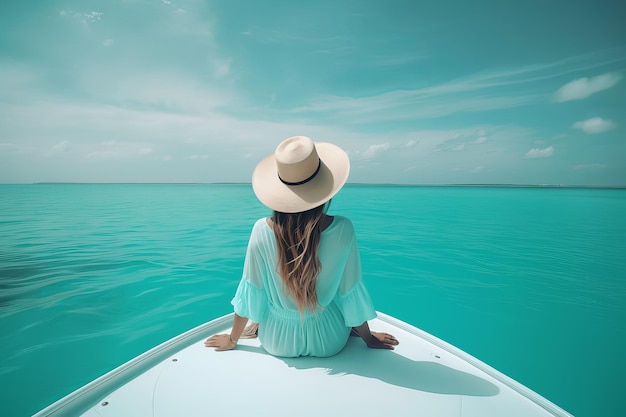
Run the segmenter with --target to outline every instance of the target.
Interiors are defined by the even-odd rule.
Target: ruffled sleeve
[[[257,323],[263,321],[266,315],[268,303],[267,302],[267,297],[263,288],[259,288],[250,283],[247,279],[242,278],[235,295],[231,302],[234,307],[234,311],[241,317],[245,317]]]
[[[368,320],[374,319],[377,315],[368,292],[362,280],[345,295],[338,295],[337,300],[338,305],[343,314],[345,327],[354,327],[359,326]]]
[[[373,319],[377,316],[376,312],[369,294],[362,280],[362,275],[360,258],[355,236],[353,236],[350,251],[343,273],[341,282],[335,300],[343,315],[346,327],[353,327],[361,325],[365,321]]]
[[[262,259],[259,253],[259,240],[257,236],[259,229],[257,224],[253,230],[248,245],[244,265],[242,277],[235,295],[231,302],[234,308],[235,313],[256,322],[263,321],[266,316],[269,302],[263,283],[263,270]]]

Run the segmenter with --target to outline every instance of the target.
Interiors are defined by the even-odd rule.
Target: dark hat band
[[[318,159],[318,164],[317,168],[313,174],[307,178],[301,181],[295,182],[290,182],[286,181],[281,178],[279,173],[277,174],[280,181],[284,184],[290,186],[294,186],[306,184],[315,178],[319,172],[321,168],[321,161],[322,160]]]

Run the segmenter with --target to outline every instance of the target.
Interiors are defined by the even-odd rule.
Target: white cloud
[[[92,23],[101,20],[104,13],[95,11],[87,12],[78,12],[62,10],[59,13],[60,17],[76,19],[84,22],[88,22]]]
[[[155,153],[153,147],[148,146],[144,143],[136,142],[124,142],[113,140],[107,140],[100,143],[99,148],[87,154],[87,159],[92,159],[96,158],[101,159],[108,159],[112,158],[119,159],[141,157]]]
[[[388,150],[390,146],[389,143],[384,143],[380,144],[376,144],[369,146],[365,152],[364,151],[364,156],[368,158],[374,157],[374,156],[383,151],[384,151]]]
[[[418,143],[416,140],[412,139],[410,139],[405,145],[406,148],[410,148],[414,146]]]
[[[464,88],[477,91],[479,87],[459,86],[457,92],[452,85],[448,91],[445,84],[440,86],[418,90],[397,90],[374,96],[356,98],[341,96],[319,96],[310,101],[309,105],[292,109],[292,113],[303,114],[329,114],[344,120],[349,120],[354,123],[438,118],[458,113],[478,112],[498,109],[520,107],[539,100],[539,96],[531,95],[506,96],[465,94]]]
[[[66,152],[70,150],[72,146],[71,142],[66,140],[63,140],[52,147],[53,152],[54,151],[61,152]]]
[[[201,112],[194,105],[191,111],[166,111],[146,105],[136,106],[114,101],[109,104],[59,100],[55,97],[43,98],[27,106],[0,102],[0,123],[8,138],[18,131],[23,138],[22,145],[33,143],[40,154],[56,143],[71,139],[73,154],[88,156],[96,169],[87,173],[84,169],[84,160],[67,161],[67,178],[94,181],[125,182],[157,181],[190,182],[215,181],[249,181],[248,172],[256,163],[241,157],[247,153],[263,156],[271,154],[279,140],[302,132],[317,140],[337,137],[337,144],[354,156],[352,180],[358,182],[395,182],[394,174],[410,171],[412,175],[400,177],[403,182],[455,182],[453,178],[447,180],[440,169],[442,161],[438,155],[432,153],[433,149],[451,144],[445,142],[457,136],[475,140],[477,128],[473,126],[464,129],[397,132],[382,140],[379,132],[361,133],[342,127],[296,121],[247,120],[223,114],[207,105]],[[507,143],[509,139],[527,139],[529,129],[491,126],[488,134],[494,145]],[[34,170],[22,175],[22,181],[37,181],[56,178],[55,167],[36,163],[28,154]],[[394,161],[384,175],[371,167],[376,157],[386,157],[393,151]],[[473,160],[468,168],[481,165],[492,167],[489,157]],[[209,90],[198,89],[197,94],[216,96]],[[148,155],[141,155],[141,150],[149,147],[155,151]],[[3,161],[0,160],[0,180],[8,178],[2,171]],[[38,124],[29,123],[34,117],[38,119]],[[145,170],[140,170],[138,164],[145,164]],[[5,149],[0,145],[0,159]],[[203,165],[203,170],[197,170],[197,164]],[[415,143],[409,148],[404,147],[408,143]],[[196,154],[195,160],[186,159]],[[38,138],[45,138],[43,145]]]
[[[542,149],[538,148],[534,148],[528,151],[524,156],[524,158],[544,158],[549,157],[553,155],[554,150],[553,146],[550,146],[550,147]]]
[[[213,63],[213,67],[215,75],[218,78],[222,78],[226,76],[230,73],[230,69],[231,61],[229,60],[224,60],[216,59]]]
[[[86,13],[83,14],[83,17],[89,21],[92,22],[94,22],[101,19],[104,14],[105,13],[93,11],[92,12]]]
[[[606,165],[604,164],[596,163],[593,163],[589,164],[579,164],[575,166],[574,165],[574,170],[592,170],[605,169]]]
[[[102,40],[102,45],[106,47],[112,46],[114,43],[114,39],[109,38]]]
[[[477,144],[481,144],[486,142],[488,137],[482,136],[478,138],[472,143]]]
[[[471,173],[479,173],[484,171],[485,169],[485,167],[481,165],[482,166],[479,166],[475,167],[470,170]]]
[[[581,64],[581,60],[588,61],[590,57],[584,56],[561,61],[504,70],[475,73],[463,78],[450,80],[439,84],[411,89],[398,89],[371,96],[358,96],[318,95],[302,106],[292,108],[292,113],[312,115],[326,114],[339,120],[355,123],[438,118],[460,113],[478,112],[519,107],[541,102],[547,99],[545,94],[527,92],[537,88],[522,88],[527,85],[535,85],[540,81],[552,79],[577,71],[588,70],[597,64]],[[609,73],[586,81],[593,90],[608,88],[608,84],[617,82],[622,75]],[[568,87],[566,98],[572,95],[572,87]],[[487,136],[478,132],[478,137]],[[518,86],[514,91],[510,86]]]
[[[583,121],[579,121],[575,123],[572,127],[583,131],[588,134],[597,134],[605,132],[610,130],[614,128],[615,124],[609,120],[605,120],[599,117],[595,117]]]
[[[153,153],[155,151],[150,147],[143,147],[138,150],[138,153],[141,155],[148,155]]]
[[[613,73],[607,73],[597,76],[588,78],[586,77],[577,79],[570,82],[561,87],[555,94],[554,101],[558,102],[562,102],[587,98],[593,94],[610,88],[616,85],[622,77],[621,74]]]
[[[189,156],[188,155],[187,159],[194,160],[205,160],[210,158],[210,155],[206,154],[197,154]]]
[[[116,158],[120,158],[126,156],[124,155],[114,151],[95,151],[90,153],[86,156],[89,159],[97,159]]]
[[[479,145],[485,143],[488,139],[486,135],[487,132],[483,129],[482,129],[477,132],[473,131],[456,131],[454,135],[443,143],[441,147],[437,148],[437,152],[442,150],[459,152],[458,151],[470,150],[474,149],[474,145]]]
[[[237,97],[232,94],[225,93],[219,88],[209,88],[202,83],[192,78],[186,78],[182,73],[161,73],[157,71],[141,74],[130,72],[124,75],[122,71],[118,70],[104,73],[85,73],[75,81],[82,90],[88,91],[102,102],[107,103],[129,103],[129,107],[137,106],[182,114],[206,114],[219,106],[229,106]]]
[[[185,14],[188,12],[185,9],[179,8],[173,2],[169,0],[161,0],[163,4],[175,8],[175,13],[180,15]]]

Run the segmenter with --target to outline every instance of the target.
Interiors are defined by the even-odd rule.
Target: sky
[[[345,1],[78,0],[2,0],[0,7],[0,183],[65,182],[249,182],[254,166],[288,136],[302,135],[341,146],[351,158],[350,182],[414,184],[550,184],[604,186],[626,186],[626,4],[621,1],[593,0],[560,0],[492,1],[481,0]]]

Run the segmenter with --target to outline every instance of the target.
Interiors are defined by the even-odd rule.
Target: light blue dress
[[[318,254],[321,264],[317,282],[318,310],[307,311],[302,318],[293,299],[283,290],[281,278],[277,268],[277,248],[274,233],[264,217],[254,224],[248,245],[242,278],[232,303],[237,314],[259,323],[258,337],[264,349],[272,355],[286,357],[309,356],[331,356],[342,350],[348,339],[351,328],[377,316],[369,295],[361,279],[361,266],[354,228],[349,219],[335,215],[333,222],[322,232]]]

